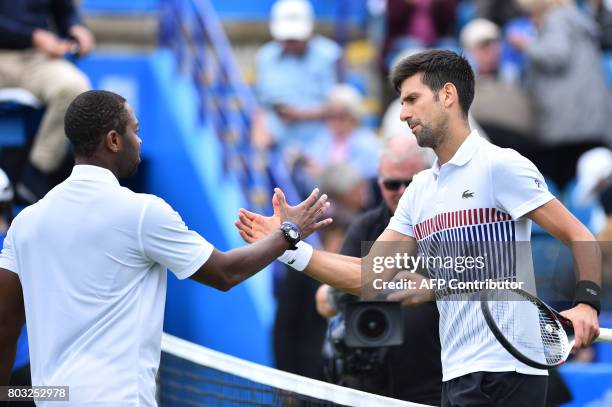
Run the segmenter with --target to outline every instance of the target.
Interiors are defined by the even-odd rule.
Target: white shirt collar
[[[86,180],[103,182],[115,185],[119,185],[119,182],[113,173],[109,170],[100,166],[79,164],[74,166],[71,174],[69,179],[74,180]]]
[[[446,164],[458,166],[462,166],[469,162],[475,153],[478,149],[480,144],[481,138],[478,134],[477,130],[472,130],[468,136],[460,146],[459,148],[450,160]],[[434,175],[437,177],[440,171],[440,167],[437,156],[432,167]]]

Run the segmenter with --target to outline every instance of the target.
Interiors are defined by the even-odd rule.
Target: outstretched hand
[[[243,208],[240,209],[238,215],[239,219],[234,223],[241,237],[248,243],[254,243],[264,238],[280,227],[281,221],[279,210],[279,203],[276,194],[272,197],[272,203],[274,211],[273,216],[263,216],[254,212],[249,211]]]
[[[272,200],[274,211],[273,215],[266,217],[248,210],[241,208],[239,212],[239,219],[234,223],[242,238],[249,243],[254,243],[264,238],[279,228],[282,221],[288,221],[293,223],[300,228],[302,240],[315,231],[328,225],[332,222],[331,218],[317,221],[329,206],[326,195],[319,196],[319,190],[315,188],[312,192],[309,197],[296,206],[290,206],[286,201],[285,195],[279,188],[275,188],[275,193]]]

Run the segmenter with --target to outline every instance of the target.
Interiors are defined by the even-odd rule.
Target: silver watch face
[[[296,230],[294,229],[289,229],[288,232],[290,238],[292,239],[296,239],[298,238],[298,234]]]

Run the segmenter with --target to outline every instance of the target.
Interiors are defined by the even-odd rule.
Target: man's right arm
[[[386,269],[381,273],[376,274],[367,270],[373,258],[377,256],[394,256],[398,253],[415,256],[417,252],[416,240],[407,234],[388,228],[377,239],[367,256],[363,259],[318,250],[314,250],[303,272],[320,282],[327,284],[337,289],[356,295],[364,295],[374,277],[387,281],[391,280],[398,271],[392,267]],[[240,209],[239,218],[235,224],[242,238],[249,243],[255,243],[265,238],[278,228],[280,218],[277,210],[278,204],[273,198],[274,215],[266,217],[244,209]],[[403,297],[399,297],[407,306],[423,299],[422,295],[415,299],[408,293]],[[365,270],[363,266],[364,261],[366,262]],[[414,278],[420,278],[415,273]]]
[[[368,265],[371,258],[378,256],[393,256],[400,251],[411,256],[416,255],[416,240],[411,237],[387,228],[378,238],[365,258],[352,257],[318,250],[314,251],[311,259],[304,271],[309,276],[319,281],[335,288],[361,297],[368,289],[371,281],[374,277],[373,271],[364,269],[364,260]],[[390,268],[376,276],[387,282],[392,279],[397,270]]]
[[[25,320],[22,289],[18,275],[0,267],[0,386],[8,385],[16,352],[17,341]]]

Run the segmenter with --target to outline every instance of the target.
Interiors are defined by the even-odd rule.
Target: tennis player
[[[598,318],[601,277],[601,255],[596,244],[580,244],[576,242],[595,242],[595,238],[548,190],[542,175],[532,163],[513,150],[500,148],[489,143],[469,127],[467,117],[474,95],[474,74],[465,58],[449,51],[431,50],[412,55],[400,61],[391,72],[391,83],[399,91],[402,103],[401,118],[411,128],[420,146],[432,148],[438,157],[432,168],[416,175],[401,199],[397,210],[377,242],[401,242],[411,256],[419,252],[427,256],[442,242],[496,242],[503,244],[530,240],[531,221],[535,221],[553,236],[571,246],[577,271],[576,306],[562,313],[574,323],[577,348],[588,346],[599,334]],[[423,289],[395,293],[390,296],[410,305],[436,299],[439,308],[443,375],[442,406],[544,406],[547,383],[546,372],[523,364],[508,353],[489,331],[477,301],[452,301],[441,291]],[[363,288],[360,259],[314,250],[302,241],[298,250],[284,255],[279,259],[325,283],[358,294]],[[246,241],[256,241],[278,225],[278,219],[268,218],[242,210],[237,225]],[[529,256],[529,264],[514,272],[522,272],[521,279],[533,283],[533,266]],[[432,277],[445,279],[457,274],[452,268]]]
[[[179,215],[164,200],[152,195],[135,193],[119,185],[118,179],[134,174],[140,162],[139,124],[130,106],[121,96],[105,91],[89,91],[78,96],[70,105],[65,116],[65,129],[73,149],[76,163],[70,176],[37,203],[24,209],[14,220],[8,232],[0,258],[0,385],[6,385],[15,354],[15,343],[24,321],[24,303],[29,337],[32,383],[36,386],[69,386],[69,405],[122,406],[155,406],[156,374],[159,364],[166,286],[166,268],[170,268],[179,279],[188,278],[224,291],[259,271],[303,237],[332,221],[315,221],[327,207],[325,194],[319,198],[317,189],[298,207],[282,206],[283,228],[257,244],[225,252],[218,251],[199,234],[188,229]],[[51,406],[64,405],[57,402],[48,402]]]

